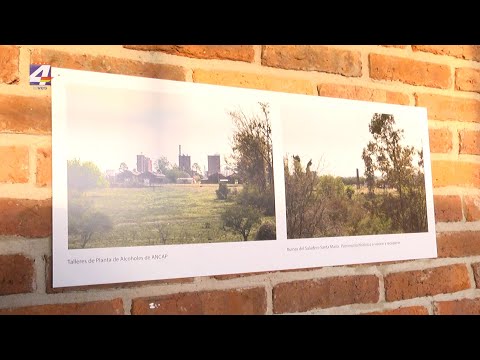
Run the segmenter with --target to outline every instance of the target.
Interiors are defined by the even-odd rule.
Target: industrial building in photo
[[[154,186],[161,184],[175,183],[180,184],[193,184],[197,183],[208,184],[217,184],[221,182],[234,184],[238,184],[240,180],[236,174],[223,173],[221,167],[221,154],[208,155],[208,169],[203,168],[204,172],[201,174],[198,164],[194,164],[195,169],[192,169],[191,156],[182,153],[182,148],[180,144],[178,150],[178,169],[185,173],[183,177],[173,178],[167,172],[163,173],[159,170],[154,169],[154,161],[149,157],[143,154],[136,155],[136,169],[131,170],[123,169],[119,171],[109,170],[106,173],[106,177],[112,187],[131,187]],[[173,163],[172,167],[177,167]]]
[[[142,154],[141,155],[137,155],[137,172],[142,173],[148,172],[152,172],[152,160]]]
[[[179,161],[178,159],[179,165],[179,169],[189,174],[191,174],[191,159],[189,155],[183,155],[181,152],[181,145],[179,145]]]
[[[208,155],[208,167],[207,176],[210,176],[214,174],[218,174],[221,173],[221,166],[220,159],[220,155],[216,154],[214,155]]]

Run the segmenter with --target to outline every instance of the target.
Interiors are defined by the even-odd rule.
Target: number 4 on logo
[[[30,75],[29,82],[30,80],[30,85],[51,85],[51,65],[39,65],[31,64],[30,67]]]

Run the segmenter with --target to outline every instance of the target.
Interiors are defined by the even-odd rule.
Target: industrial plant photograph
[[[68,236],[68,249],[76,249],[207,243],[276,240],[275,203],[273,164],[272,127],[269,103],[238,96],[192,96],[188,94],[124,89],[105,89],[99,86],[76,85],[68,88],[67,122]]]

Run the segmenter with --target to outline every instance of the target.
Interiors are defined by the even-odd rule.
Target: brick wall
[[[168,45],[132,46],[0,46],[0,314],[243,314],[317,313],[322,314],[480,314],[480,131],[480,46],[172,46]],[[51,124],[50,91],[33,90],[28,84],[28,67],[31,62],[45,62],[59,67],[260,89],[428,107],[435,208],[439,259],[331,267],[277,272],[219,276],[57,289],[51,287]]]

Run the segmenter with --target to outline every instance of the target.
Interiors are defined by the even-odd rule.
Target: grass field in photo
[[[103,213],[108,214],[113,224],[113,230],[106,232],[94,233],[85,248],[98,248],[195,243],[242,241],[242,236],[224,229],[221,217],[222,212],[230,206],[234,205],[234,201],[223,201],[217,199],[216,192],[218,185],[214,184],[191,184],[187,185],[173,184],[167,184],[162,186],[137,188],[102,188],[89,191],[78,197],[73,198],[69,201],[86,203],[94,210]],[[79,235],[69,235],[69,249],[81,248],[81,240]],[[260,223],[252,228],[249,240],[253,240]],[[242,185],[232,185],[228,187],[233,191],[242,189]],[[262,218],[262,223],[268,220],[275,221],[274,216]]]

